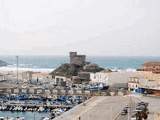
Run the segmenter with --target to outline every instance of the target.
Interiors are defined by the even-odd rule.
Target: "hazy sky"
[[[109,56],[113,55],[124,56],[139,56],[143,55],[146,56],[155,55],[160,56],[160,0],[0,0],[0,54],[9,54],[13,55],[17,54],[32,55],[36,54],[39,55],[68,55],[68,51],[77,51],[89,55],[102,55]]]

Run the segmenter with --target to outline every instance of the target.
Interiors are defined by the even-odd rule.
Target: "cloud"
[[[160,16],[158,12],[160,3],[158,0],[136,0],[132,1],[120,0],[109,1],[103,0],[98,1],[96,0],[51,0],[13,0],[7,0],[3,1],[1,0],[0,7],[0,54],[51,54],[62,55],[66,54],[69,50],[76,50],[91,55],[120,55],[124,56],[133,55],[160,55],[159,49],[160,45],[159,38],[160,40],[159,30],[160,32]]]

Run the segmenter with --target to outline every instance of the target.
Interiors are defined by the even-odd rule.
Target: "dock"
[[[115,120],[116,118],[119,114],[125,105],[128,103],[129,99],[128,97],[118,96],[98,96],[94,97],[84,103],[81,104],[75,107],[69,111],[54,119],[57,120],[90,120],[106,120],[107,117],[107,120]]]

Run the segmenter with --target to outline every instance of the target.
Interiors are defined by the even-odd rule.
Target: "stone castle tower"
[[[86,62],[86,56],[84,55],[77,55],[77,52],[70,52],[70,64],[78,65],[79,66],[83,66]]]

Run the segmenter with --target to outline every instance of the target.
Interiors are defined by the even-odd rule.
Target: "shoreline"
[[[53,71],[55,69],[53,68],[54,69],[48,68],[29,68],[25,67],[27,68],[23,67],[24,68],[20,67],[18,68],[19,72],[24,72],[29,71],[36,72],[40,72],[49,73]],[[17,68],[15,67],[11,67],[5,66],[7,67],[0,67],[0,72],[16,72],[17,70]]]

